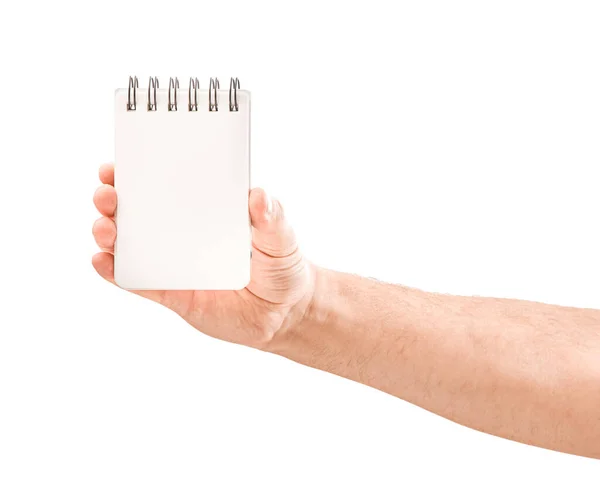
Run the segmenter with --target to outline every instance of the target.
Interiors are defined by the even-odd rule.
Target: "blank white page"
[[[251,238],[248,205],[250,162],[250,93],[238,90],[239,111],[229,111],[229,91],[218,91],[219,111],[209,112],[208,90],[198,90],[198,111],[188,111],[188,89],[178,90],[178,111],[168,111],[168,93],[166,89],[157,90],[157,111],[147,111],[147,89],[138,88],[136,111],[127,111],[127,89],[118,89],[115,94],[115,184],[118,200],[116,217],[117,235],[115,250],[115,280],[118,285],[127,289],[242,289],[250,280]]]

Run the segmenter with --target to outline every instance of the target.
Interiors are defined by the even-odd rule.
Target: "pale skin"
[[[315,267],[303,257],[279,201],[270,199],[262,189],[253,189],[248,197],[253,239],[252,278],[248,287],[240,291],[135,291],[140,295],[170,308],[198,330],[213,337],[275,353],[295,361],[377,388],[456,422],[487,433],[546,448],[600,459],[600,310],[562,307],[518,300],[440,295]],[[113,165],[100,167],[101,187],[94,193],[94,202],[102,216],[93,226],[93,235],[102,252],[93,256],[93,266],[102,277],[113,284],[113,250],[117,232],[113,216],[117,205]]]

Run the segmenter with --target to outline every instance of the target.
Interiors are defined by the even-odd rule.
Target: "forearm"
[[[524,301],[442,295],[386,284],[355,276],[317,269],[314,295],[299,324],[288,329],[272,342],[271,351],[301,363],[337,374],[382,390],[467,426],[504,437],[548,448],[600,458],[600,310],[567,308]]]

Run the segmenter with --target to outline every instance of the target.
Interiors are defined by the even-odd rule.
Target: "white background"
[[[600,307],[598,168],[600,164],[600,13],[595,2],[516,1],[394,2],[145,2],[10,2],[0,11],[1,88],[1,185],[0,428],[0,494],[120,495],[445,494],[598,494],[600,462],[516,444],[461,427],[375,390],[268,355],[206,338],[163,308],[107,284],[96,275],[89,261],[95,251],[90,228],[97,215],[91,202],[100,163],[113,159],[113,89],[126,85],[129,74],[137,74],[144,87],[148,76],[178,76],[184,86],[192,74],[206,87],[210,76],[238,76],[253,96],[252,180],[282,199],[307,255],[316,264],[435,291],[525,298],[570,305]]]

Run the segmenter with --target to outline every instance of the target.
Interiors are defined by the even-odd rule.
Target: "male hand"
[[[266,346],[277,332],[295,325],[303,316],[311,299],[314,285],[311,267],[298,250],[294,233],[286,221],[282,207],[277,200],[271,200],[262,189],[253,189],[249,196],[249,208],[252,226],[252,250],[251,281],[247,287],[238,291],[148,290],[132,292],[159,303],[176,312],[194,327],[206,334],[224,340],[259,348]],[[110,164],[101,167],[99,173],[102,184],[94,193],[94,203],[102,216],[93,224],[93,235],[102,252],[94,255],[92,262],[97,272],[106,280],[114,284],[114,244],[118,232],[114,217],[117,206],[117,193],[114,187],[114,166]]]

